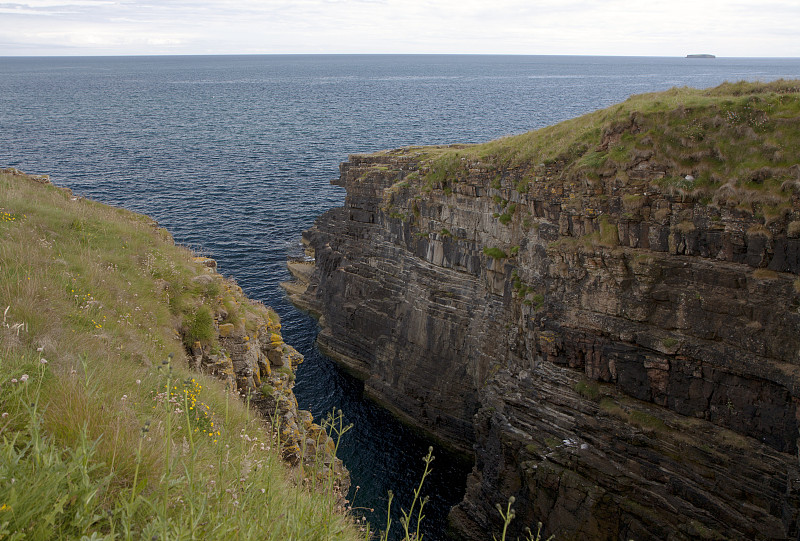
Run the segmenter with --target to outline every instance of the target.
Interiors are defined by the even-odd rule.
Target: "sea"
[[[0,167],[15,167],[29,173],[49,174],[54,183],[71,188],[76,194],[150,215],[171,232],[177,241],[217,260],[219,272],[234,278],[249,296],[273,307],[282,318],[284,338],[306,357],[298,371],[295,392],[301,407],[310,410],[317,419],[339,409],[353,428],[343,436],[340,455],[351,472],[353,506],[376,530],[385,528],[388,490],[395,494],[393,530],[397,532],[400,507],[407,507],[424,468],[422,457],[434,446],[433,472],[421,490],[429,497],[422,529],[426,540],[445,539],[447,510],[461,499],[471,465],[398,422],[363,396],[363,385],[341,371],[316,348],[317,322],[288,303],[278,283],[290,279],[285,260],[300,255],[299,238],[321,213],[343,204],[344,190],[330,184],[347,155],[413,145],[476,143],[539,128],[626,100],[631,95],[685,86],[703,88],[738,80],[763,81],[800,78],[800,59],[762,58],[695,59],[660,57],[398,55],[269,55],[255,56],[0,57]]]

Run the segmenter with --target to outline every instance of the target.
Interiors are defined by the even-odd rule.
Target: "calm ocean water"
[[[215,56],[207,57],[0,58],[0,167],[13,166],[27,172],[50,174],[53,181],[88,197],[151,215],[171,231],[177,240],[217,259],[221,273],[234,276],[248,295],[274,307],[284,320],[283,337],[305,355],[295,390],[301,406],[317,416],[338,407],[356,427],[346,435],[342,455],[359,490],[354,504],[377,509],[367,516],[379,527],[384,524],[386,492],[391,488],[402,503],[418,480],[428,443],[361,398],[361,384],[342,374],[315,349],[316,323],[287,303],[277,284],[289,278],[285,265],[286,255],[297,254],[300,234],[322,212],[343,203],[344,191],[329,184],[348,154],[416,144],[480,142],[541,127],[622,101],[632,94],[662,90],[675,86],[709,87],[725,81],[800,78],[800,59],[702,59],[617,57],[454,56]],[[447,509],[460,499],[468,467],[437,450],[433,479],[423,492],[432,496],[426,521],[426,539],[441,539]]]

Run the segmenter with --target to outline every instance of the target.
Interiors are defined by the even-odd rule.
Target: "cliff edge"
[[[475,456],[464,500],[450,513],[453,526],[464,539],[482,539],[502,528],[495,504],[516,497],[512,536],[540,522],[560,539],[708,539],[727,538],[792,539],[798,536],[800,379],[800,81],[779,81],[768,84],[735,83],[701,91],[684,88],[634,97],[621,104],[549,128],[480,145],[407,148],[348,158],[336,183],[348,190],[344,207],[328,211],[302,236],[315,263],[289,266],[299,279],[290,292],[296,303],[321,315],[320,347],[365,380],[365,391],[407,420]]]
[[[342,500],[350,482],[347,471],[335,456],[335,443],[309,413],[299,409],[292,390],[295,369],[303,356],[282,340],[280,319],[272,309],[247,298],[235,282],[216,273],[216,262],[174,244],[171,235],[150,218],[89,200],[51,184],[48,177],[0,169],[0,459],[0,537],[35,539],[125,538],[130,539],[362,539]],[[335,419],[321,424],[336,430]]]

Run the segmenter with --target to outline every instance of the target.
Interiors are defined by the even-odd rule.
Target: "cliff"
[[[212,318],[210,338],[198,341],[193,333],[192,321],[178,328],[189,355],[189,366],[196,371],[210,374],[223,381],[228,389],[237,392],[240,397],[257,408],[266,420],[276,424],[274,429],[279,431],[283,459],[293,466],[302,465],[321,478],[333,475],[338,497],[342,499],[349,489],[349,476],[341,461],[335,457],[334,443],[322,426],[313,422],[313,417],[308,411],[300,410],[292,390],[297,366],[303,362],[303,356],[292,347],[284,342],[280,332],[281,326],[277,313],[260,303],[247,298],[235,282],[216,273],[216,261],[206,257],[195,257],[194,261],[206,270],[192,279],[194,283],[218,295],[206,297],[200,307],[195,308],[195,314],[200,313],[204,307],[210,308]],[[324,476],[321,466],[327,471]]]
[[[560,539],[797,538],[800,503],[798,424],[800,417],[800,138],[800,82],[781,81],[767,85],[740,83],[703,91],[683,89],[635,97],[617,106],[546,129],[475,146],[417,147],[349,157],[335,183],[348,190],[344,207],[327,211],[303,237],[315,263],[289,265],[299,280],[289,292],[296,303],[321,315],[320,347],[364,379],[366,392],[408,421],[475,456],[464,500],[451,512],[451,522],[461,538],[482,539],[502,528],[495,505],[516,497],[512,536],[540,521]]]
[[[68,189],[52,186],[47,176],[26,175],[14,169],[0,169],[0,413],[0,532],[25,539],[131,538],[274,539],[359,538],[342,501],[350,480],[335,452],[335,443],[309,413],[299,409],[292,390],[295,368],[304,358],[282,340],[278,314],[262,304],[248,299],[235,282],[216,273],[216,262],[175,245],[169,233],[150,218],[73,195]]]

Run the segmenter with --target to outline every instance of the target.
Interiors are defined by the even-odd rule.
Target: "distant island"
[[[685,57],[688,58],[716,58],[715,55],[711,54],[689,54]]]

